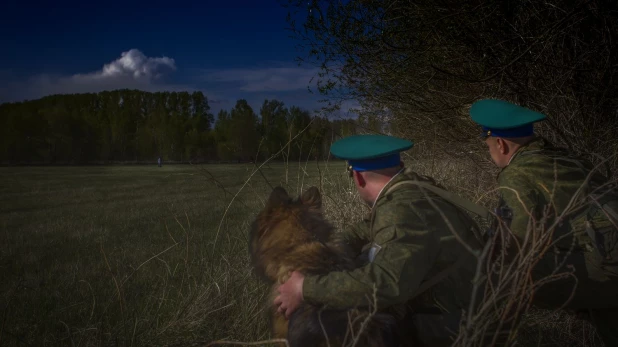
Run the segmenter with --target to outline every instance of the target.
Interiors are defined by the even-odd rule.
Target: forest
[[[160,157],[163,161],[188,163],[209,162],[234,162],[256,160],[273,157],[274,160],[323,159],[329,156],[328,149],[333,138],[356,133],[358,123],[353,119],[331,120],[325,116],[314,116],[308,111],[295,106],[287,106],[279,100],[264,100],[258,113],[243,99],[239,99],[231,110],[220,110],[216,117],[210,111],[208,97],[201,92],[151,92],[124,89],[94,93],[53,95],[29,101],[0,104],[0,163],[15,165],[20,164],[78,164],[124,162],[137,163],[153,163]]]

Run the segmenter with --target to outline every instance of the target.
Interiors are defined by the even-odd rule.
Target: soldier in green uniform
[[[470,109],[471,119],[482,126],[483,135],[493,161],[501,170],[498,176],[500,203],[497,209],[498,214],[521,244],[533,241],[532,235],[526,236],[532,230],[537,233],[549,232],[555,244],[534,268],[533,278],[539,279],[551,274],[562,260],[567,258],[558,273],[571,271],[566,266],[574,266],[578,284],[571,278],[552,282],[543,286],[535,296],[535,304],[545,308],[558,308],[568,302],[567,308],[577,311],[587,311],[606,346],[618,346],[618,209],[618,192],[615,186],[589,162],[553,145],[545,139],[534,135],[534,123],[546,119],[545,115],[502,100],[485,99],[475,102]],[[574,297],[568,299],[574,290]]]
[[[336,234],[360,254],[366,255],[366,260],[351,272],[333,272],[323,276],[305,276],[295,271],[279,289],[280,295],[273,301],[288,318],[297,308],[302,300],[335,308],[365,307],[372,305],[375,285],[375,303],[380,311],[392,313],[397,318],[411,322],[419,333],[418,338],[429,346],[446,346],[452,343],[453,332],[458,330],[462,308],[468,310],[472,293],[472,282],[477,264],[475,253],[480,251],[478,227],[465,210],[477,213],[489,212],[441,189],[430,178],[421,176],[404,167],[399,152],[412,148],[413,142],[398,138],[378,135],[358,135],[342,139],[332,145],[331,151],[334,156],[348,161],[348,169],[361,198],[372,208],[369,215],[357,224]]]

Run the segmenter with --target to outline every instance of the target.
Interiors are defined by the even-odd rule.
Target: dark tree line
[[[98,162],[153,162],[161,155],[163,160],[189,162],[214,161],[241,161],[264,158],[279,154],[275,159],[323,158],[327,154],[332,139],[356,132],[356,124],[353,120],[333,121],[318,117],[312,118],[308,112],[294,106],[287,108],[282,102],[275,100],[265,100],[258,114],[241,98],[231,110],[221,110],[216,118],[211,114],[207,96],[200,92],[158,92],[154,93],[124,89],[97,93],[54,95],[35,100],[0,105],[0,162],[16,164],[23,163],[70,163],[74,164]]]

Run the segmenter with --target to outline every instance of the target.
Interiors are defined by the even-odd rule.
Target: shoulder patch
[[[369,262],[374,262],[372,261],[376,258],[375,257],[380,250],[381,248],[382,247],[374,242],[372,246],[369,251],[368,258],[369,258]]]

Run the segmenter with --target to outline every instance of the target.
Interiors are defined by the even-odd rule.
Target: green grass
[[[356,221],[368,210],[360,203],[341,162],[320,163],[265,164],[259,174],[251,164],[225,165],[196,165],[64,167],[36,167],[0,168],[0,345],[14,346],[45,345],[80,346],[169,346],[204,345],[214,340],[257,341],[270,338],[264,308],[267,288],[252,275],[247,248],[249,226],[270,192],[270,185],[284,185],[293,196],[311,184],[321,188],[326,217],[340,228]],[[532,310],[522,333],[526,342],[542,345],[541,340],[572,346],[596,346],[594,332],[589,325],[564,314]],[[450,160],[437,165],[417,162],[410,163],[419,173],[428,174],[455,191],[472,198],[486,201],[488,179],[480,179],[473,166]]]
[[[0,344],[5,345],[158,345],[222,339],[250,341],[269,338],[262,305],[266,288],[252,276],[248,261],[247,238],[249,225],[271,189],[260,173],[255,173],[248,185],[242,187],[255,166],[240,164],[236,165],[167,166],[53,167],[0,168],[0,294]],[[294,195],[306,184],[348,188],[329,180],[345,180],[343,164],[330,163],[330,173],[310,162],[305,170],[291,163],[286,180],[284,164],[265,165],[261,171],[272,185],[282,184]],[[338,202],[327,200],[334,220],[350,219]],[[240,191],[229,209],[234,194]]]

